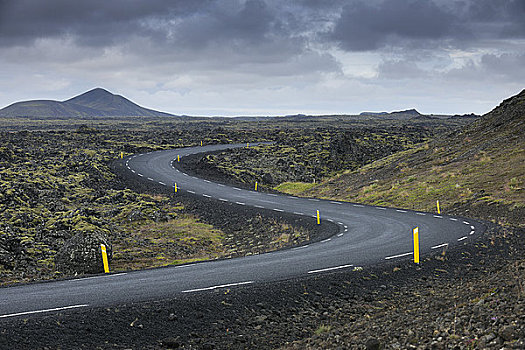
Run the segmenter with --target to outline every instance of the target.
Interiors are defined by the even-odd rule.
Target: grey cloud
[[[73,37],[83,44],[97,46],[102,46],[112,44],[132,35],[154,36],[156,32],[144,24],[147,20],[182,16],[197,10],[209,1],[184,1],[150,0],[146,1],[132,0],[128,1],[118,0],[107,1],[101,0],[79,1],[58,0],[48,1],[22,0],[2,0],[0,4],[0,45],[6,46],[19,45],[29,45],[37,39],[69,36]]]
[[[431,40],[444,39],[463,31],[459,18],[445,8],[437,6],[434,2],[425,0],[403,1],[387,0],[379,4],[357,1],[344,7],[340,17],[336,23],[330,38],[338,43],[342,49],[353,51],[360,51],[373,50],[405,40]]]
[[[419,68],[415,62],[406,60],[388,60],[381,63],[378,67],[378,78],[383,79],[396,79],[394,80],[413,79],[424,78],[428,76],[427,72]]]

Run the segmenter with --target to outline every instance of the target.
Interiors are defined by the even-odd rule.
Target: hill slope
[[[0,110],[0,117],[36,117],[46,119],[79,118],[112,117],[136,116],[147,117],[156,117],[173,116],[170,114],[153,110],[142,107],[119,95],[113,94],[106,90],[100,88],[96,88],[85,93],[62,102],[51,100],[37,100],[18,102],[4,108]]]
[[[436,210],[436,200],[440,200],[442,210],[474,216],[519,226],[525,226],[525,125],[525,89],[521,93],[504,101],[496,108],[462,130],[423,144],[417,148],[401,152],[382,159],[355,171],[348,171],[327,180],[301,194],[383,205],[423,210]]]

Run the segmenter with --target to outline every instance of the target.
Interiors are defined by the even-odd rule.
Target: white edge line
[[[77,304],[79,305],[74,305],[68,306],[49,309],[30,311],[23,312],[10,314],[0,315],[0,318],[3,318],[12,317],[31,314],[58,311],[76,308],[86,307],[90,305],[84,304]]]
[[[353,204],[354,207],[365,207],[363,205]]]
[[[202,288],[186,290],[180,291],[183,293],[197,292],[200,291],[212,290],[220,288],[230,287],[234,286],[245,285],[254,283],[254,281],[248,281],[244,282],[240,282],[214,286]]]
[[[412,252],[407,252],[409,253],[405,253],[392,256],[385,257],[385,260],[393,259],[395,258],[411,255],[414,253]]]
[[[459,237],[458,242],[464,240],[468,238],[467,236],[464,236],[460,238]]]
[[[417,212],[415,213],[418,215],[425,216],[426,214],[425,213]]]
[[[264,209],[264,207],[259,205],[255,205],[253,206],[260,209]]]
[[[340,237],[344,235],[344,233],[341,233],[337,234],[338,237]]]
[[[331,241],[331,238],[327,238],[327,239],[321,241],[321,243],[323,243]]]
[[[299,215],[304,215],[304,213],[300,212],[295,212],[292,214]]]
[[[344,265],[333,267],[316,270],[314,270],[308,271],[308,274],[323,272],[328,271],[341,269],[346,268],[354,266],[350,264],[348,265]]]
[[[292,249],[294,250],[306,248],[309,246],[308,244],[306,245],[293,248]]]
[[[469,225],[470,225],[470,223],[466,221],[463,221],[464,224]]]
[[[228,202],[229,200],[228,199],[220,198],[218,199],[221,201]]]
[[[235,202],[236,204],[241,205],[245,205],[245,203],[241,202]]]
[[[158,183],[165,186],[167,185],[163,182],[159,181]]]
[[[210,198],[211,198],[211,196],[206,194],[203,194],[203,197]]]
[[[193,194],[195,194],[195,191],[189,190],[186,191]]]
[[[452,221],[458,221],[458,219],[456,218],[448,218]]]
[[[331,205],[332,204],[342,205],[342,203],[333,201],[330,201]]]
[[[408,212],[404,210],[400,210],[398,209],[395,211],[402,213],[406,213]]]
[[[472,235],[476,232],[473,230],[472,231],[471,230],[469,234]]]
[[[443,247],[448,246],[448,243],[444,243],[439,245],[433,246],[432,245],[431,249],[437,249]]]
[[[434,218],[444,218],[441,216],[437,215],[433,215]]]
[[[275,208],[272,210],[279,212],[284,212],[284,210],[276,208]]]

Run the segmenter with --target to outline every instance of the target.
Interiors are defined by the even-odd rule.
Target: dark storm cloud
[[[128,1],[116,0],[109,1],[101,0],[77,1],[60,0],[46,1],[22,0],[0,0],[0,44],[9,46],[14,45],[29,45],[37,39],[64,37],[73,37],[81,44],[93,46],[103,46],[113,44],[132,35],[139,35],[153,38],[164,34],[147,25],[148,21],[157,21],[161,19],[183,17],[199,9],[209,1],[184,1],[150,0],[146,1],[132,0]]]
[[[455,35],[463,35],[465,30],[457,16],[443,8],[437,6],[434,2],[426,0],[407,1],[387,0],[377,4],[366,2],[354,2],[344,7],[331,35],[331,39],[339,43],[341,48],[350,51],[359,51],[374,50],[387,45],[397,45],[406,40],[417,41],[442,39]]]
[[[525,38],[525,0],[478,0],[464,1],[410,0],[406,1],[394,0],[382,1],[354,1],[344,6],[339,17],[335,22],[333,30],[329,33],[328,38],[336,43],[341,48],[348,51],[367,51],[379,49],[385,47],[429,47],[433,45],[449,47],[466,47],[479,40],[495,38]]]
[[[36,0],[0,0],[0,46],[30,46],[38,39],[53,39],[68,38],[78,45],[94,47],[114,46],[136,38],[146,39],[159,45],[166,45],[166,49],[198,49],[212,45],[226,45],[237,50],[245,45],[254,46],[274,41],[299,52],[312,44],[333,44],[346,51],[369,51],[390,47],[413,48],[436,45],[469,47],[470,43],[488,38],[525,38],[525,0],[519,0],[336,0],[323,1],[303,0],[288,2],[273,0],[232,0],[228,1],[206,0],[110,0],[71,1],[67,0],[40,1]]]

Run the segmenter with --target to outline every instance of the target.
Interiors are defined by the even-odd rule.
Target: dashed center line
[[[473,230],[471,231],[470,231],[469,235],[472,235],[476,232]]]
[[[407,213],[407,211],[398,209],[395,211],[402,213]]]
[[[337,234],[338,237],[340,237],[344,235],[344,233],[341,233]]]
[[[444,218],[441,216],[437,215],[433,215],[434,218]]]
[[[458,221],[458,219],[456,218],[449,218],[449,220],[454,221]]]
[[[272,210],[279,212],[284,212],[284,210],[276,208],[275,208]]]
[[[195,191],[189,190],[186,192],[192,193],[190,194],[195,194]]]
[[[245,203],[241,202],[235,202],[236,204],[241,205],[245,205]]]
[[[426,214],[425,213],[417,212],[415,213],[418,215],[425,216]]]
[[[143,175],[139,173],[137,173],[138,176],[143,177]]]
[[[295,215],[304,215],[304,213],[300,212],[294,212]]]
[[[241,191],[241,189],[234,187],[232,187],[234,190]]]
[[[375,207],[376,209],[381,210],[386,210],[386,208],[382,207]]]
[[[464,240],[468,238],[467,236],[464,236],[458,239],[458,241],[460,241]]]
[[[273,194],[268,194],[268,196],[276,197],[279,195]]]
[[[363,205],[355,204],[352,205],[355,207],[361,207],[359,208],[364,207]]]
[[[220,201],[228,202],[229,200],[223,198],[219,198]]]
[[[331,238],[327,238],[327,239],[321,241],[321,243],[323,243],[331,241]]]
[[[166,184],[163,182],[159,181],[158,183],[165,186]]]
[[[466,221],[463,221],[463,224],[470,225],[470,223]]]
[[[307,200],[312,201],[318,202],[319,200],[318,199],[310,198]]]
[[[206,194],[203,194],[203,197],[210,198],[211,198],[211,196]]]
[[[151,181],[155,181],[155,180],[149,177],[147,179]]]
[[[332,204],[342,205],[342,203],[333,201],[330,201],[331,205]]]

